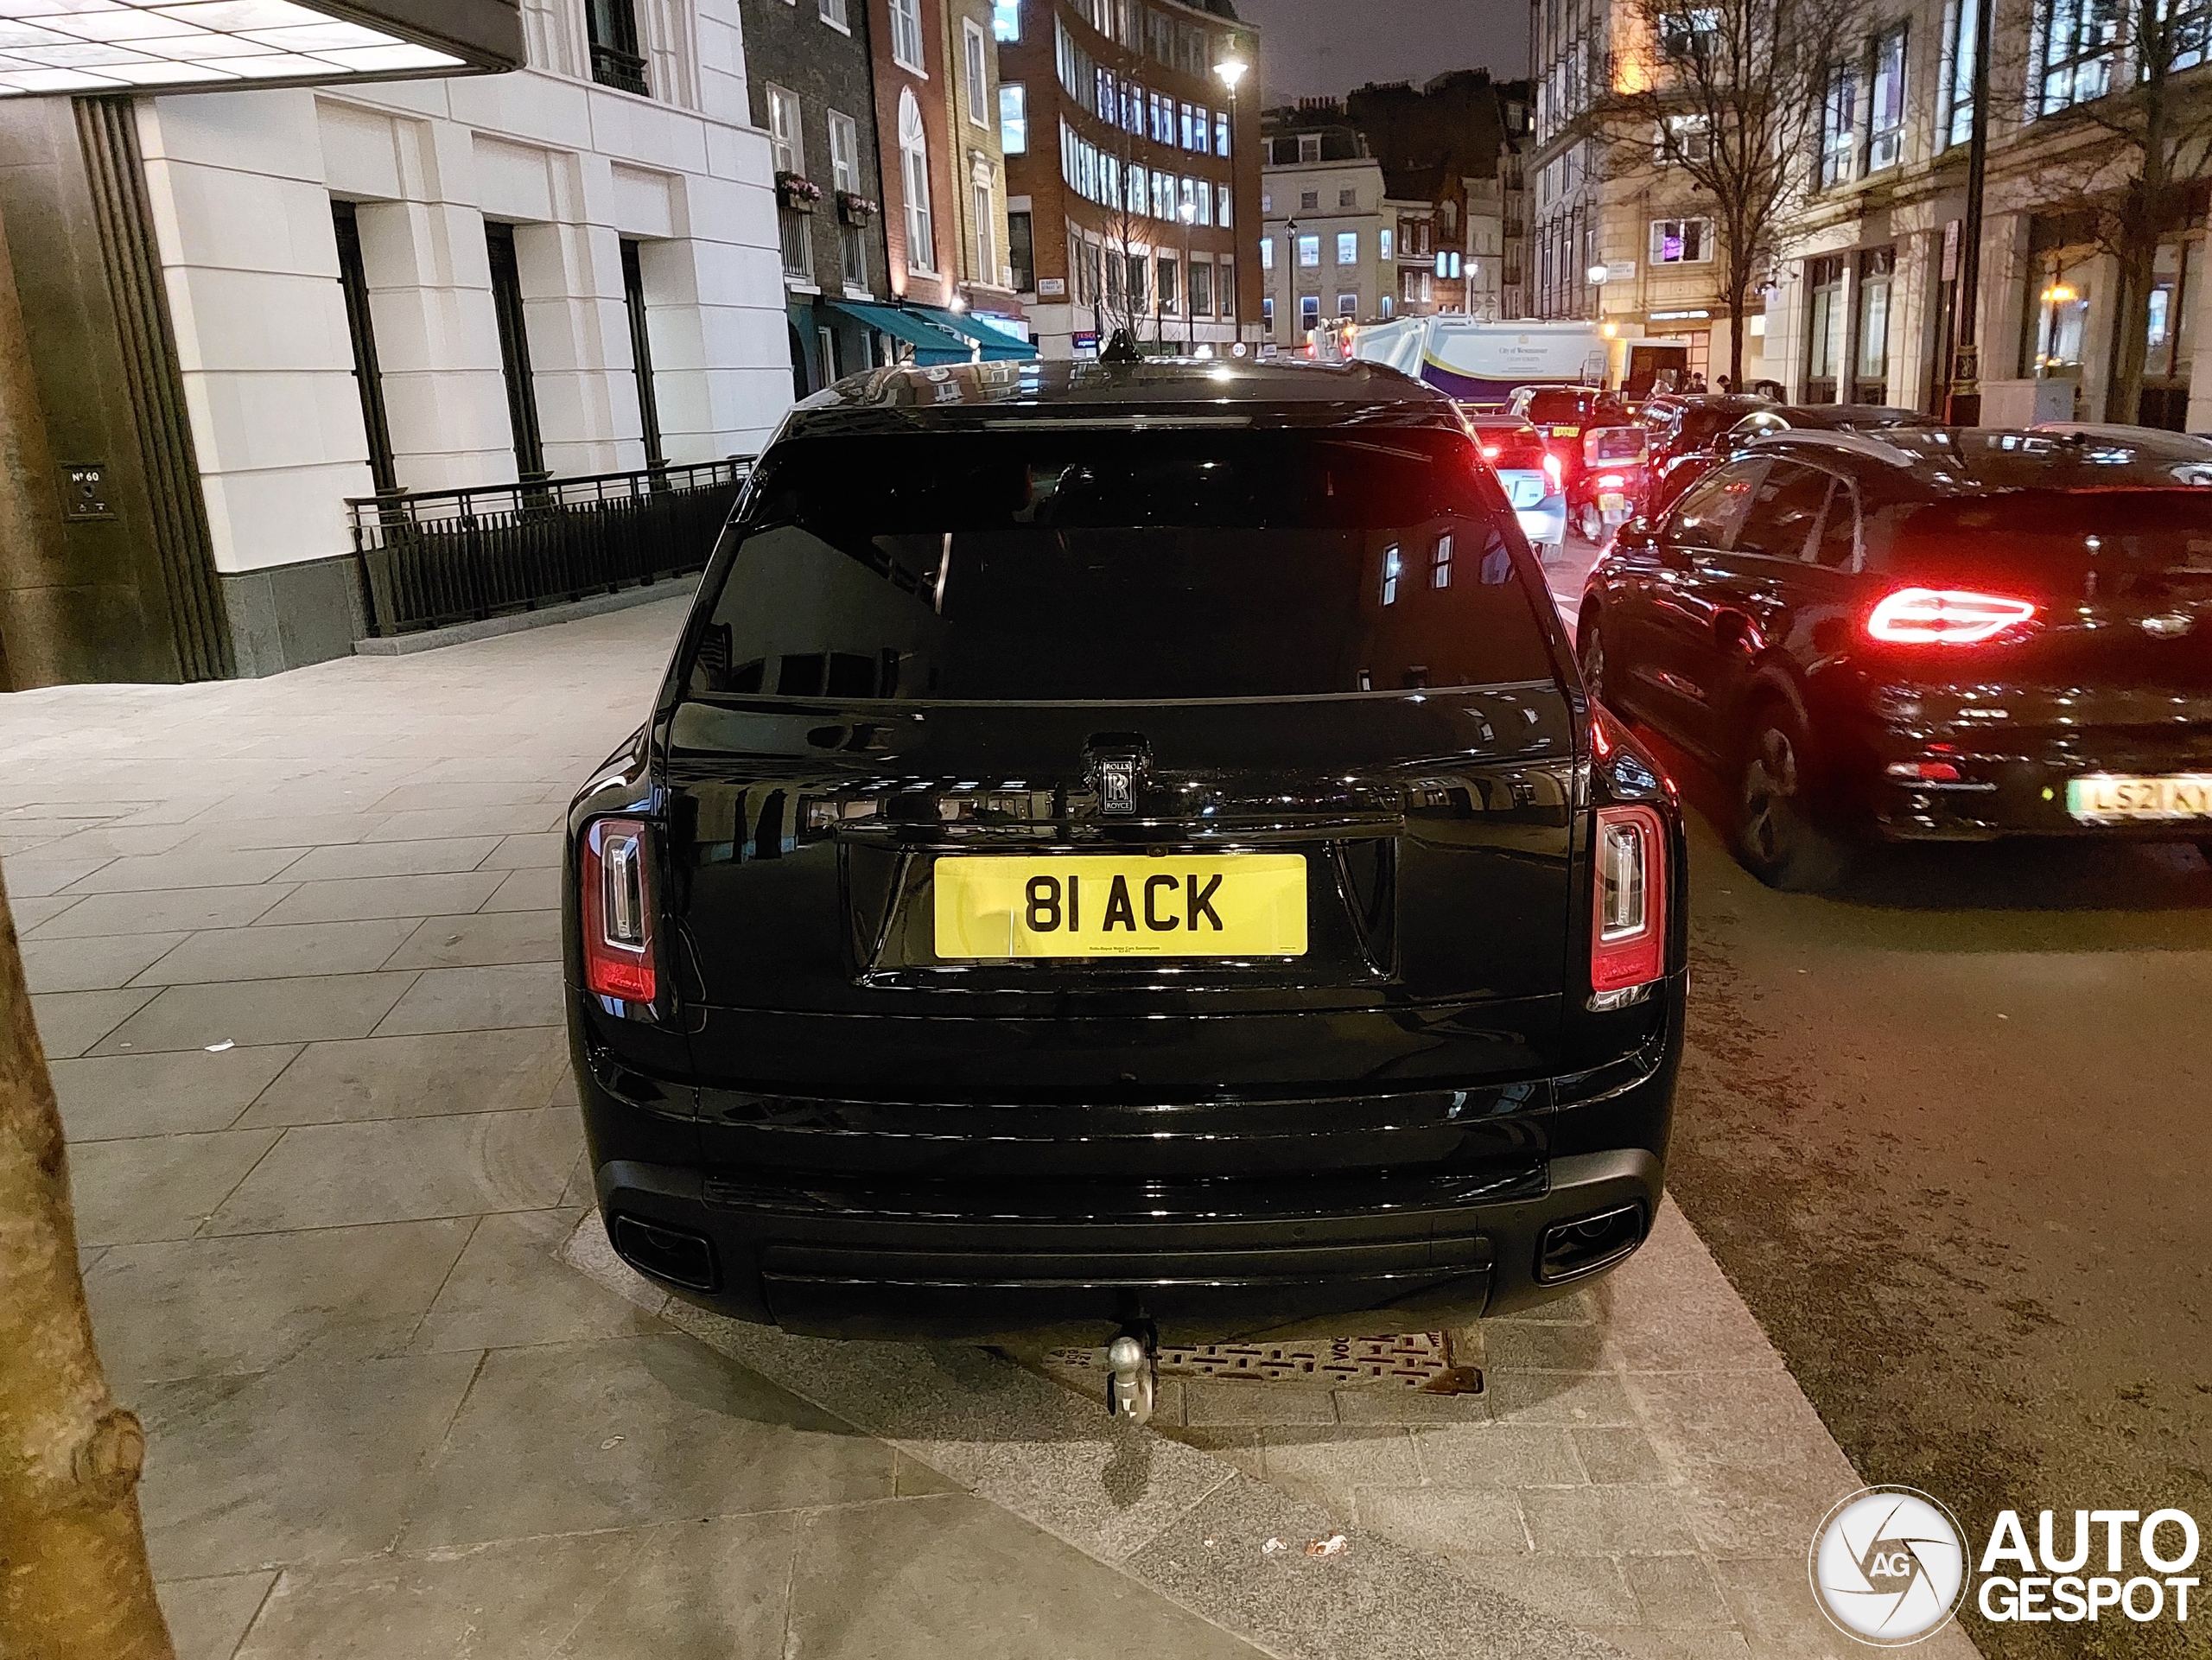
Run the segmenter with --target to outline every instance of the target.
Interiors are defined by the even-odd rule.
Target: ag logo
[[[1856,1640],[1875,1646],[1900,1647],[1916,1643],[1942,1627],[1955,1614],[1967,1587],[1962,1536],[1954,1518],[1940,1503],[1914,1489],[1891,1486],[1866,1489],[1832,1509],[1815,1535],[1808,1564],[1815,1600],[1830,1621]]]

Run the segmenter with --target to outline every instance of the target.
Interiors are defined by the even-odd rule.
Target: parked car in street
[[[1662,480],[1672,463],[1686,455],[1711,451],[1745,415],[1774,407],[1773,400],[1752,394],[1662,394],[1646,400],[1637,413],[1649,432],[1649,462],[1655,480]]]
[[[1789,430],[1878,432],[1899,426],[1933,426],[1935,417],[1902,407],[1860,404],[1820,404],[1787,405],[1747,398],[1748,407],[1734,421],[1697,444],[1677,447],[1663,467],[1655,472],[1656,483],[1649,497],[1648,512],[1662,512],[1722,459],[1740,450],[1752,439]]]
[[[2212,491],[2201,467],[2062,434],[1898,427],[1876,434],[1790,431],[1760,438],[1716,467],[1662,515],[1625,526],[1586,584],[1577,634],[1586,683],[1607,706],[1658,729],[1718,768],[1730,786],[1732,842],[1740,862],[1774,887],[1809,889],[1834,885],[1859,839],[1983,840],[2015,834],[2212,841]]]
[[[1491,464],[1514,508],[1523,533],[1545,563],[1555,562],[1561,555],[1567,519],[1563,462],[1547,446],[1540,431],[1522,417],[1469,412],[1466,416],[1484,459]]]
[[[1432,1329],[1556,1297],[1637,1249],[1657,1204],[1682,1023],[1684,870],[1678,807],[1649,754],[1585,702],[1568,640],[1505,499],[1449,398],[1376,366],[1106,361],[874,371],[798,404],[760,459],[714,556],[649,721],[574,799],[563,871],[568,1021],[601,1211],[615,1250],[659,1285],[737,1318],[833,1337],[1108,1344],[1118,1408],[1134,1415],[1155,1342]]]

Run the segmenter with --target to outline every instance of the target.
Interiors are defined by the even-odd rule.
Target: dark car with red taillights
[[[876,371],[801,403],[762,456],[714,557],[649,722],[575,800],[567,867],[569,1021],[601,1208],[615,1250],[677,1294],[744,1319],[829,1336],[1096,1341],[1421,1330],[1554,1296],[1633,1251],[1656,1214],[1681,1029],[1684,893],[1678,810],[1655,763],[1619,729],[1599,734],[1541,572],[1454,405],[1433,390],[1373,366],[1107,362]]]
[[[1840,880],[1855,840],[1985,840],[2006,836],[2113,836],[2212,842],[2212,467],[2158,445],[2075,434],[1898,427],[1876,434],[1785,432],[1758,440],[1708,474],[1659,517],[1626,526],[1587,582],[1577,633],[1586,682],[1606,705],[1661,732],[1715,765],[1731,786],[1732,838],[1740,861],[1777,887],[1820,888]]]

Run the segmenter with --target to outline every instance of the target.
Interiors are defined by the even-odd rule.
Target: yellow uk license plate
[[[2160,776],[2089,775],[2068,780],[2067,804],[2070,816],[2088,822],[2185,820],[2212,817],[2212,773]]]
[[[1307,951],[1306,862],[1300,855],[1237,854],[1198,855],[942,856],[934,865],[935,947],[939,959],[1115,957],[1299,957]]]

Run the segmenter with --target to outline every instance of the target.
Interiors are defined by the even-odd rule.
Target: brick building
[[[800,398],[849,372],[874,366],[887,348],[852,302],[888,302],[892,297],[882,219],[873,206],[883,200],[867,7],[861,0],[742,0],[749,99],[754,124],[769,135],[778,198],[777,218],[794,391]]]
[[[1256,98],[1238,104],[1236,73],[1255,62],[1258,33],[1239,21],[1228,0],[1001,0],[995,9],[1011,240],[1035,340],[1044,356],[1065,357],[1090,351],[1118,325],[1156,349],[1256,350],[1264,338],[1258,253],[1261,144]]]

